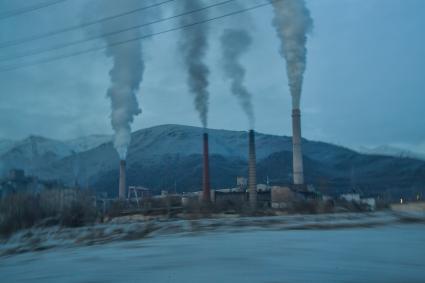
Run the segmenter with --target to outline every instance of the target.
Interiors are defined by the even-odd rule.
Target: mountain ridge
[[[362,154],[347,148],[323,142],[303,139],[303,155],[307,182],[328,192],[337,192],[350,191],[356,187],[373,194],[391,190],[395,196],[401,193],[413,194],[417,190],[425,190],[422,184],[425,184],[425,162],[416,159]],[[132,133],[132,141],[128,152],[127,165],[128,185],[141,185],[157,190],[199,191],[202,183],[202,128],[168,124],[139,130]],[[45,159],[32,168],[32,173],[44,179],[59,179],[70,185],[77,183],[84,187],[91,187],[99,191],[108,192],[111,196],[115,196],[118,179],[118,167],[119,159],[111,140],[85,151],[73,153],[64,157]],[[223,188],[235,186],[236,176],[246,176],[248,148],[247,131],[237,131],[209,129],[211,179],[213,188]],[[258,182],[264,184],[267,177],[276,185],[286,185],[291,183],[292,173],[292,137],[256,133],[256,139]],[[8,163],[1,155],[0,160],[4,166]]]

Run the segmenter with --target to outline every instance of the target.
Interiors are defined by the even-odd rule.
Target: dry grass
[[[78,227],[95,221],[97,215],[96,210],[90,196],[87,193],[75,190],[48,190],[39,194],[23,193],[19,193],[8,196],[0,200],[0,235],[7,236],[21,229],[29,228],[35,225],[40,226],[60,225],[68,227]]]

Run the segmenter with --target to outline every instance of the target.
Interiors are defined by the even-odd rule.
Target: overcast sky
[[[309,139],[320,140],[348,146],[371,146],[384,144],[401,145],[425,152],[425,121],[424,117],[425,97],[425,38],[423,29],[425,25],[425,0],[309,0],[307,4],[314,21],[314,30],[308,39],[308,61],[302,100],[303,135]],[[101,133],[112,133],[109,116],[111,103],[106,96],[109,80],[108,73],[112,65],[102,50],[45,64],[0,73],[0,138],[20,139],[32,134],[61,139]],[[221,71],[219,38],[225,28],[247,28],[253,38],[253,44],[242,60],[247,69],[247,86],[253,94],[253,99],[257,130],[264,133],[291,135],[290,121],[291,104],[284,62],[279,53],[279,43],[271,23],[273,10],[268,6],[244,14],[211,22],[210,45],[207,62],[211,69],[209,126],[215,129],[247,130],[248,122],[236,98],[229,93],[229,82]],[[138,98],[143,112],[134,121],[133,130],[164,124],[201,125],[193,104],[193,98],[186,85],[186,78],[178,48],[179,31],[160,35],[143,42],[146,67]],[[71,0],[29,13],[1,19],[4,12],[48,1],[0,0],[0,43],[66,27],[101,17],[102,13],[97,10],[100,0]],[[3,61],[7,58],[86,37],[98,33],[96,26],[0,50],[0,70],[10,64],[22,64],[103,45],[101,39],[17,61]],[[172,4],[163,5],[162,14],[157,11],[135,15],[141,24],[148,18],[159,18],[173,14]],[[178,25],[178,20],[152,26],[152,31],[156,32]],[[211,10],[212,17],[238,8],[234,4]],[[264,0],[238,0],[246,7],[265,2]],[[132,7],[139,7],[155,1],[151,0],[143,1],[130,0]],[[129,8],[123,6],[110,14],[122,12]],[[222,0],[207,0],[207,4]],[[117,20],[117,27],[125,24]]]

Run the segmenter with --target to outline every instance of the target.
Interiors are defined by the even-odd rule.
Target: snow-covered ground
[[[404,224],[389,217],[379,216],[381,223],[376,219],[368,224],[361,225],[357,216],[350,217],[358,225],[312,226],[313,218],[307,219],[305,227],[301,226],[273,225],[267,217],[264,225],[241,226],[237,228],[209,229],[217,224],[216,220],[201,221],[191,225],[190,232],[167,229],[168,233],[156,233],[151,237],[129,241],[113,241],[102,245],[64,246],[42,251],[0,257],[0,282],[203,282],[395,282],[425,282],[425,227],[424,223]],[[302,222],[302,219],[291,218],[287,223]],[[334,219],[328,219],[328,223],[343,223]],[[283,218],[275,218],[280,222],[285,222]],[[178,222],[175,227],[186,226]]]

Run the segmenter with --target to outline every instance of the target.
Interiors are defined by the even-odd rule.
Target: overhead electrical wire
[[[80,44],[94,40],[103,38],[109,36],[120,34],[128,31],[145,27],[174,19],[203,11],[214,7],[221,6],[235,1],[237,0],[227,0],[220,2],[216,3],[196,9],[195,9],[178,14],[156,20],[149,22],[128,27],[114,31],[108,32],[101,34],[78,40],[71,42],[60,44],[49,48],[34,50],[21,54],[11,57],[0,57],[0,62],[10,61],[41,54],[50,52],[69,47],[75,45]],[[155,6],[146,6],[145,9],[151,8]]]
[[[52,57],[24,64],[19,64],[7,66],[0,69],[0,73],[18,69],[47,63],[81,55],[88,53],[99,51],[104,49],[129,43],[138,40],[142,40],[164,34],[193,27],[197,25],[203,24],[217,20],[240,14],[267,6],[271,5],[273,2],[282,1],[280,0],[269,0],[265,3],[259,4],[249,7],[210,18],[205,20],[199,21],[184,25],[149,34],[136,37],[124,40],[109,44],[108,46],[96,47],[91,48],[59,56]]]
[[[56,35],[76,30],[80,29],[97,24],[107,21],[137,13],[150,8],[157,7],[174,1],[176,0],[168,0],[146,6],[138,8],[118,14],[91,21],[86,22],[79,24],[67,27],[40,34],[30,36],[19,39],[1,42],[0,43],[0,49],[12,46],[14,46],[33,41],[50,37]]]
[[[0,13],[0,20],[1,20],[15,16],[31,12],[38,10],[54,5],[64,2],[69,0],[54,0],[56,1],[44,2],[31,6],[17,9]]]

